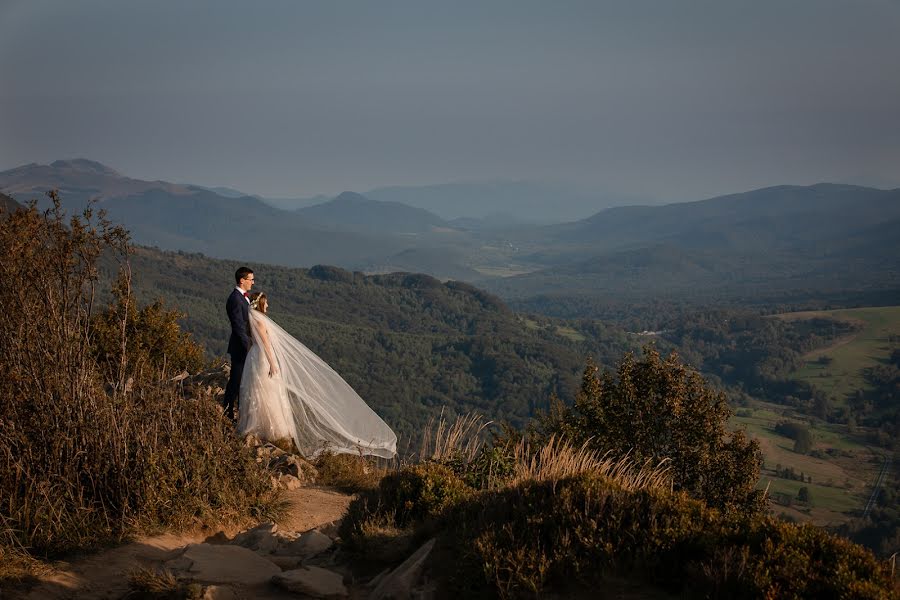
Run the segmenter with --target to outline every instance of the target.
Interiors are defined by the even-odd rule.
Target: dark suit
[[[225,414],[228,418],[233,420],[236,401],[239,395],[242,374],[247,355],[252,344],[249,313],[249,303],[239,290],[234,289],[228,299],[226,305],[226,310],[231,326],[231,334],[228,346],[228,352],[231,357],[231,368],[230,377],[226,387],[223,401]]]

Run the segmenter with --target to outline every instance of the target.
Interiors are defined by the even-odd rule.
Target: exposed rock
[[[374,588],[378,586],[381,581],[383,581],[386,576],[390,574],[391,570],[388,568],[380,572],[367,583],[367,587]]]
[[[190,544],[186,548],[182,556],[166,563],[166,567],[177,572],[181,577],[211,584],[219,584],[238,583],[248,585],[264,583],[280,572],[279,567],[250,550],[240,546],[228,545]]]
[[[285,571],[296,569],[300,566],[303,561],[303,558],[299,556],[285,556],[274,554],[264,556],[281,569]]]
[[[283,556],[297,556],[304,560],[318,555],[332,547],[333,543],[332,539],[328,536],[316,530],[311,530],[304,533],[294,540],[289,543],[281,545],[276,549],[275,554]]]
[[[231,544],[249,549],[258,553],[267,554],[273,552],[279,545],[280,539],[275,535],[278,529],[276,524],[269,522],[257,526],[253,528],[240,533],[232,540]]]
[[[340,538],[339,531],[341,520],[336,520],[321,525],[317,527],[317,530],[331,538],[333,541]]]
[[[199,600],[237,600],[237,596],[234,590],[230,586],[212,585],[205,588],[204,587],[203,594]]]
[[[309,567],[303,567],[276,575],[270,580],[278,586],[291,592],[304,594],[316,598],[346,598],[348,593],[341,575],[319,567],[313,566]]]
[[[278,485],[283,489],[290,490],[294,490],[299,488],[303,485],[301,481],[296,477],[292,475],[280,475],[278,479]]]
[[[435,539],[430,539],[411,556],[392,572],[381,580],[369,596],[370,600],[385,600],[389,599],[404,600],[411,598],[413,590],[421,575],[426,561],[435,544]]]

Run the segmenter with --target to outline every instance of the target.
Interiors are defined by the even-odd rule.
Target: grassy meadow
[[[764,459],[759,488],[768,487],[772,510],[805,521],[810,521],[817,525],[836,525],[847,521],[862,510],[870,494],[882,460],[883,452],[859,441],[847,431],[846,426],[830,424],[808,418],[782,406],[758,402],[748,408],[740,409],[732,419],[733,426],[744,429],[760,443]],[[775,432],[776,423],[789,420],[807,424],[813,437],[813,451],[819,457],[793,452],[794,440]],[[776,468],[793,468],[794,472],[812,480],[802,482],[777,476]],[[801,487],[808,488],[811,499],[809,505],[795,501]],[[776,501],[781,493],[794,499],[792,506],[785,506]]]
[[[813,351],[804,356],[806,364],[792,374],[794,378],[808,382],[825,391],[839,402],[867,387],[863,374],[865,368],[886,362],[892,350],[890,336],[900,336],[900,306],[887,306],[825,311],[786,313],[777,317],[786,320],[798,320],[816,318],[824,318],[858,323],[863,326],[860,331],[844,338],[831,346]],[[830,358],[831,362],[820,361],[823,356]]]

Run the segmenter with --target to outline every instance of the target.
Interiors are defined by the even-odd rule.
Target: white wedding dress
[[[324,451],[370,455],[391,459],[396,453],[396,436],[390,428],[336,372],[314,353],[261,312],[251,308],[250,315],[253,343],[246,360],[240,389],[238,430],[241,435],[253,434],[270,441],[291,437],[304,457],[311,459]],[[267,340],[279,373],[273,377],[269,376],[270,366],[265,345]]]

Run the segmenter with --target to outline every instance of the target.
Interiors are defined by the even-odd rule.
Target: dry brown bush
[[[177,331],[176,314],[158,310],[136,330],[134,302],[126,284],[117,300],[131,307],[116,314],[115,308],[105,310],[104,335],[115,330],[118,344],[98,348],[97,305],[98,259],[112,257],[127,265],[128,233],[89,211],[66,219],[56,194],[50,193],[55,206],[42,214],[33,207],[0,217],[0,373],[0,515],[3,527],[0,543],[8,555],[17,544],[40,557],[118,540],[137,530],[191,526],[200,523],[245,518],[251,513],[269,511],[274,502],[268,476],[260,471],[250,453],[233,434],[214,402],[185,399],[176,384],[168,381],[167,356],[132,342],[135,335],[154,340]],[[189,356],[197,352],[183,336],[178,342]],[[9,574],[0,565],[0,579]],[[134,378],[138,359],[141,376]]]

